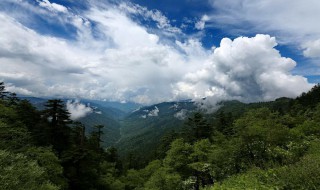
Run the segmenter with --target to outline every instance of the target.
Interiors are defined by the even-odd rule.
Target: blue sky
[[[273,0],[256,1],[252,0],[164,0],[160,1],[140,0],[124,0],[120,1],[110,0],[2,0],[0,4],[0,63],[2,67],[0,74],[0,80],[6,82],[9,90],[22,94],[34,96],[50,96],[121,101],[131,101],[146,104],[183,99],[200,99],[207,96],[208,105],[224,99],[235,99],[247,102],[272,100],[281,96],[294,97],[307,90],[320,81],[319,59],[320,55],[320,27],[318,23],[320,2],[316,0],[285,0],[281,1]]]

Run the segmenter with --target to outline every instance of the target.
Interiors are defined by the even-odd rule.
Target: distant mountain
[[[27,100],[34,106],[39,110],[43,110],[45,108],[44,103],[49,99],[44,98],[32,97],[20,96],[18,95],[19,98],[23,100]]]
[[[92,108],[93,112],[84,117],[79,119],[86,127],[87,134],[94,130],[93,126],[98,125],[103,125],[105,126],[103,130],[104,134],[103,141],[104,146],[115,146],[122,157],[130,153],[141,154],[148,152],[148,155],[139,155],[144,157],[152,156],[152,154],[156,149],[163,135],[171,131],[175,131],[180,132],[187,118],[191,116],[197,109],[197,106],[191,100],[171,102],[165,102],[149,106],[142,107],[141,105],[133,103],[126,103],[89,100],[83,100],[82,103]],[[215,113],[207,115],[208,121],[210,122],[222,112],[230,114],[235,118],[239,117],[248,110],[256,108],[265,107],[281,112],[287,111],[292,103],[292,99],[286,98],[280,98],[276,100],[268,102],[248,103],[243,103],[235,100],[233,101],[223,101],[219,103],[220,108]],[[44,98],[25,97],[21,99],[27,99],[40,110],[44,108],[44,103],[48,100]]]
[[[152,156],[160,142],[162,136],[168,132],[173,131],[180,132],[185,123],[187,118],[191,116],[197,110],[197,106],[191,101],[184,101],[180,102],[166,102],[145,107],[138,109],[127,116],[120,121],[121,126],[120,131],[121,137],[115,145],[122,156],[123,155],[128,155],[130,152],[140,156],[141,158],[148,159],[148,156]],[[235,118],[239,117],[248,110],[257,108],[266,107],[279,112],[288,110],[293,99],[287,98],[280,98],[276,100],[268,102],[248,103],[244,103],[235,100],[231,101],[223,101],[219,103],[220,108],[215,112],[211,114],[204,114],[207,118],[208,122],[214,122],[213,119],[219,117],[220,113],[230,114]]]
[[[143,105],[131,102],[121,102],[109,101],[91,100],[83,100],[83,101],[95,104],[103,107],[110,108],[114,108],[118,110],[120,110],[125,113],[129,113],[133,111],[142,106]]]
[[[93,111],[84,117],[77,120],[83,123],[86,127],[86,133],[89,134],[93,130],[94,130],[93,126],[98,125],[104,125],[103,132],[104,132],[103,141],[104,146],[108,147],[115,144],[120,138],[120,125],[119,120],[123,118],[133,110],[137,109],[141,105],[133,103],[126,103],[112,102],[92,100],[84,100],[80,102],[93,109]],[[45,108],[44,104],[49,99],[45,98],[29,97],[19,96],[19,98],[29,100],[37,109],[42,110]],[[66,102],[69,99],[62,99]]]
[[[121,121],[121,137],[115,146],[117,147],[121,155],[125,155],[131,152],[154,152],[155,149],[160,141],[161,137],[166,133],[173,130],[178,131],[180,130],[184,123],[184,119],[185,119],[193,113],[196,108],[193,102],[189,101],[184,101],[182,102],[166,102],[145,107],[136,110],[126,117]]]

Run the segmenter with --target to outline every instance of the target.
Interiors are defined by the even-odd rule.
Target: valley
[[[185,101],[165,102],[148,106],[144,106],[133,103],[127,103],[86,100],[78,102],[91,108],[92,112],[77,120],[85,125],[87,134],[95,130],[93,126],[103,125],[102,146],[105,148],[113,147],[117,148],[119,155],[122,159],[126,159],[130,155],[135,155],[136,159],[141,159],[144,164],[158,156],[157,150],[161,143],[163,137],[168,134],[177,133],[181,132],[186,125],[189,117],[199,110],[195,103],[189,100]],[[230,114],[232,117],[237,118],[250,109],[255,109],[263,107],[267,107],[273,110],[282,112],[289,110],[289,102],[293,99],[287,98],[280,98],[274,101],[254,103],[244,103],[235,100],[231,101],[223,101],[218,104],[219,109],[215,112],[206,115],[210,124],[214,125],[215,119],[221,117],[221,114],[226,115]],[[31,102],[37,109],[43,109],[45,101],[49,100],[45,98],[21,97]],[[67,103],[68,99],[62,99]]]

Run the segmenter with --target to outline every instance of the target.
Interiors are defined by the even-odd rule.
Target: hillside
[[[118,149],[121,155],[126,155],[129,153],[137,153],[141,156],[143,156],[138,153],[144,151],[151,153],[150,154],[154,153],[157,146],[160,142],[162,136],[170,131],[179,131],[182,127],[185,119],[193,113],[196,108],[192,102],[188,101],[183,101],[181,102],[167,102],[141,108],[133,112],[124,118],[120,121],[121,125],[121,138],[115,145]]]
[[[145,190],[226,189],[319,189],[320,171],[319,167],[320,143],[320,104],[319,100],[320,84],[295,99],[281,98],[269,102],[243,103],[237,101],[221,101],[218,110],[211,114],[201,113],[191,101],[167,102],[140,108],[128,114],[114,108],[106,108],[94,103],[84,102],[93,109],[92,113],[83,118],[88,126],[107,122],[113,126],[105,125],[111,136],[108,143],[99,128],[85,132],[83,124],[70,121],[64,100],[48,100],[43,110],[39,111],[27,101],[21,100],[0,91],[0,129],[0,165],[5,169],[0,171],[1,179],[0,188],[5,189],[62,189],[95,189],[128,190],[141,189]],[[33,98],[34,104],[41,105],[43,99]],[[105,147],[114,144],[119,150]]]
[[[174,131],[179,133],[185,127],[189,117],[191,117],[197,110],[197,108],[192,101],[184,101],[180,102],[167,102],[141,108],[124,117],[120,122],[121,138],[116,142],[115,146],[119,150],[120,155],[125,156],[132,152],[143,159],[148,159],[154,157],[163,136]],[[222,114],[227,115],[232,115],[232,120],[241,117],[247,110],[265,107],[270,108],[271,110],[284,112],[288,110],[292,100],[288,98],[280,98],[270,102],[244,103],[237,101],[224,101],[219,104],[220,108],[215,112],[211,114],[206,114],[205,116],[210,123],[216,124],[217,120]]]
[[[88,114],[84,117],[77,119],[86,126],[86,134],[88,134],[94,130],[93,126],[100,125],[104,125],[103,132],[104,133],[103,138],[103,146],[108,147],[114,145],[120,138],[120,125],[119,121],[129,113],[140,106],[139,104],[131,103],[122,103],[102,101],[92,100],[84,100],[80,102],[93,110]],[[45,98],[28,97],[20,96],[20,98],[30,101],[37,109],[42,110],[45,108],[45,102],[49,99]],[[67,102],[68,99],[65,99],[62,101]]]
[[[92,108],[93,112],[78,120],[86,126],[86,133],[88,134],[94,130],[93,126],[100,125],[104,125],[103,132],[103,144],[105,147],[116,146],[121,156],[124,157],[131,153],[135,153],[138,157],[142,157],[147,160],[151,159],[155,156],[157,148],[161,142],[163,136],[174,131],[179,132],[184,127],[188,117],[192,116],[197,110],[197,108],[192,101],[166,102],[145,107],[141,107],[141,105],[132,103],[122,103],[102,101],[87,100],[83,100],[82,103]],[[234,119],[239,117],[248,110],[263,107],[267,107],[273,110],[282,112],[288,110],[292,100],[288,98],[280,98],[272,102],[244,103],[237,101],[226,101],[220,102],[218,106],[220,107],[215,113],[207,115],[206,116],[209,122],[211,122],[222,113],[227,114],[231,114]],[[44,104],[47,99],[30,97],[22,97],[22,99],[27,99],[40,110],[44,108]],[[138,154],[144,151],[148,152],[148,154]]]

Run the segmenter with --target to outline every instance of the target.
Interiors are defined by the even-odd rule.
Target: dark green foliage
[[[46,108],[43,112],[43,118],[47,120],[49,123],[49,140],[50,144],[52,144],[54,149],[58,152],[60,156],[62,152],[68,148],[70,135],[70,129],[67,125],[71,123],[70,116],[70,114],[66,109],[63,101],[58,99],[54,99],[52,100],[47,100],[49,101],[45,104]]]
[[[161,140],[160,144],[157,148],[157,150],[156,155],[158,159],[163,159],[165,156],[167,151],[170,149],[170,145],[175,139],[179,138],[179,134],[173,130],[168,132],[161,138]]]
[[[6,95],[0,102],[0,164],[1,168],[0,181],[0,189],[41,189],[45,190],[66,189],[108,189],[110,181],[106,181],[102,179],[106,176],[115,178],[112,175],[119,175],[121,172],[111,173],[108,171],[116,171],[118,166],[121,170],[121,163],[119,162],[116,150],[112,150],[108,153],[103,150],[100,144],[102,136],[102,126],[97,126],[97,131],[93,131],[90,137],[86,137],[84,125],[78,122],[73,123],[69,118],[69,114],[66,110],[63,101],[59,100],[49,100],[46,104],[46,109],[41,112],[37,111],[28,101],[24,100],[20,101],[13,94],[12,97]],[[121,186],[121,183],[112,183],[113,187]]]
[[[132,110],[134,106],[138,106],[138,105],[127,103],[129,104],[118,104],[107,102],[101,101],[87,100],[83,100],[82,103],[89,105],[94,111],[82,118],[76,120],[82,123],[86,126],[86,135],[90,134],[94,130],[94,126],[99,125],[107,125],[103,128],[104,136],[102,144],[105,148],[112,145],[119,140],[120,136],[120,124],[118,120],[123,118],[127,114],[124,111]],[[39,110],[43,110],[46,109],[45,105],[48,100],[43,98],[27,97],[22,97],[23,101],[28,100],[34,106]],[[116,105],[117,106],[122,105],[120,106],[129,106],[126,110],[125,107],[121,110],[111,107]],[[68,100],[62,100],[65,102]]]
[[[195,142],[196,140],[208,138],[211,136],[213,129],[207,122],[204,116],[200,112],[196,112],[192,117],[189,117],[187,123],[186,122],[187,128],[184,130],[188,131],[184,134],[183,134],[185,138],[188,142]]]
[[[195,109],[195,105],[191,102],[165,102],[151,106],[145,107],[133,112],[124,118],[120,121],[121,127],[121,138],[116,142],[115,146],[118,150],[121,157],[128,157],[129,153],[134,153],[140,162],[139,165],[144,166],[150,161],[154,159],[159,158],[157,147],[161,145],[161,140],[164,135],[173,131],[179,133],[184,124],[184,121],[174,117],[175,113],[182,110],[188,110],[192,111]],[[159,110],[158,116],[149,116],[147,111],[154,110],[156,106]],[[146,116],[146,118],[142,118],[142,116]]]
[[[4,98],[6,97],[8,93],[9,92],[5,91],[5,87],[4,82],[0,82],[0,98],[1,100],[6,99]]]
[[[126,189],[199,189],[203,188],[226,189],[320,189],[318,175],[320,162],[317,156],[318,149],[313,147],[319,147],[320,123],[320,106],[306,106],[299,111],[296,107],[303,106],[296,100],[281,98],[273,102],[263,103],[242,104],[237,102],[230,103],[231,107],[223,107],[213,115],[203,115],[195,113],[188,121],[181,134],[168,133],[164,139],[160,150],[164,150],[168,145],[168,141],[173,141],[161,162],[153,173],[147,176],[142,175],[145,169],[135,170],[129,170],[123,181],[127,181]]]
[[[309,92],[303,94],[297,98],[295,102],[296,102],[303,106],[304,107],[310,107],[312,108],[317,105],[320,101],[320,84],[316,84]]]
[[[102,148],[106,132],[104,125],[98,124],[91,128],[87,134],[85,124],[71,121],[62,100],[49,100],[46,104],[46,108],[41,112],[36,109],[27,101],[20,101],[14,94],[4,93],[0,101],[0,189],[34,189],[53,190],[57,189],[94,190],[130,190],[237,189],[320,189],[320,111],[319,84],[309,92],[295,99],[280,98],[275,101],[246,104],[236,101],[222,102],[219,110],[212,114],[193,112],[185,123],[173,117],[171,108],[176,109],[170,102],[157,105],[161,111],[166,106],[168,111],[159,112],[159,117],[151,117],[144,119],[136,119],[143,111],[134,113],[124,120],[125,127],[121,128],[122,138],[117,143],[121,144],[122,162],[115,147]],[[4,85],[0,82],[0,93],[5,91]]]
[[[11,189],[20,190],[28,189],[33,190],[58,190],[60,186],[54,185],[56,184],[51,183],[48,176],[50,175],[46,169],[42,167],[34,160],[28,158],[24,155],[19,153],[17,154],[6,151],[0,150],[0,168],[1,166],[0,175],[0,189],[7,190]]]
[[[107,108],[103,107],[98,104],[94,104],[90,103],[91,106],[98,107],[94,112],[90,114],[85,117],[78,120],[86,126],[86,134],[90,134],[93,131],[95,131],[95,126],[100,125],[106,125],[102,130],[104,134],[103,137],[103,142],[101,142],[104,147],[107,147],[112,145],[120,139],[120,124],[118,120],[120,118],[125,114],[119,110],[118,110],[111,108]]]
[[[225,113],[222,109],[215,114],[215,117],[213,121],[213,128],[225,135],[230,136],[232,136],[235,132],[232,127],[234,120],[232,113],[232,112]]]

